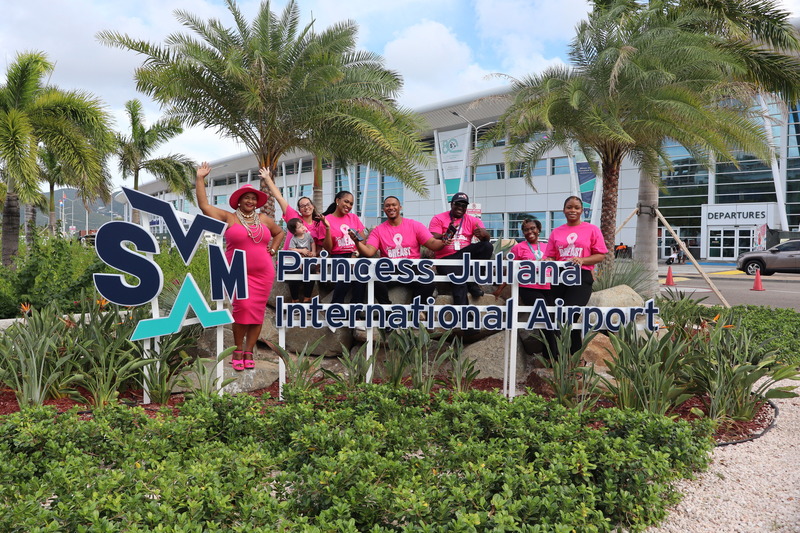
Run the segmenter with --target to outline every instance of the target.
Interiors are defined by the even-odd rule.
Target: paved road
[[[730,305],[738,305],[747,304],[769,306],[780,308],[792,308],[800,312],[800,274],[777,274],[761,277],[763,291],[752,290],[755,286],[755,278],[735,269],[734,263],[703,263],[699,264]],[[663,263],[658,266],[663,295],[669,289],[681,292],[695,299],[705,298],[702,303],[711,304],[721,304],[719,299],[693,264],[672,265],[672,275],[675,286],[669,288],[665,284],[669,267]]]

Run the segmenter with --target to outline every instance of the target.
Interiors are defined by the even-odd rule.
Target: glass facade
[[[570,174],[569,165],[569,157],[556,157],[551,159],[551,175],[564,174]]]
[[[797,228],[800,224],[800,106],[796,104],[791,106],[788,111],[787,130],[787,147],[786,174],[786,208],[788,221],[790,228]]]
[[[505,163],[496,163],[498,164],[484,165],[479,165],[475,167],[474,176],[474,181],[481,181],[502,180],[505,176]]]
[[[511,238],[519,240],[524,238],[521,227],[522,223],[525,219],[538,219],[542,224],[542,235],[545,235],[547,229],[546,225],[547,217],[546,219],[547,213],[544,211],[539,211],[537,212],[519,212],[509,213],[508,220],[509,225],[508,227],[507,238]]]
[[[545,176],[547,173],[547,159],[541,159],[536,162],[531,170],[531,176]],[[517,162],[512,167],[509,172],[509,178],[512,179],[525,177],[526,170],[525,163]]]
[[[504,213],[482,213],[481,219],[491,238],[496,239],[504,238],[504,223],[505,217]]]
[[[377,170],[373,169],[366,165],[358,165],[357,173],[358,179],[355,193],[358,197],[358,215],[368,217],[380,217],[383,209],[379,209],[380,199],[379,180],[380,174]]]
[[[398,197],[402,206],[403,200],[403,185],[395,177],[384,175],[381,180],[381,193],[380,197],[381,201],[388,196],[393,196]]]

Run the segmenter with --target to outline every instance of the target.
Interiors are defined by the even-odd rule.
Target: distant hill
[[[63,219],[65,231],[69,231],[70,226],[74,226],[76,235],[87,228],[87,212],[75,189],[59,189],[55,191],[56,218],[59,222],[59,228]],[[112,200],[107,204],[99,200],[88,204],[88,227],[90,233],[94,232],[103,224],[112,220],[112,213],[115,219],[120,219],[124,211],[124,205]],[[36,226],[46,226],[49,222],[48,213],[39,211],[36,218]],[[59,204],[65,196],[63,210]],[[45,193],[45,198],[49,199],[49,193]]]

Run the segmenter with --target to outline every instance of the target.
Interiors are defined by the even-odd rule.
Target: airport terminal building
[[[563,223],[562,205],[566,197],[575,193],[583,198],[587,220],[598,223],[602,182],[596,177],[583,156],[553,151],[535,166],[532,189],[513,163],[505,162],[504,142],[493,143],[480,163],[471,165],[471,149],[483,142],[482,135],[495,124],[507,104],[500,89],[416,109],[426,119],[430,129],[420,132],[430,150],[429,163],[421,169],[430,192],[427,198],[403,187],[393,176],[385,175],[365,164],[342,166],[332,161],[323,161],[323,205],[317,207],[321,211],[332,201],[336,191],[350,190],[355,196],[354,210],[369,229],[382,221],[381,199],[391,194],[400,198],[404,216],[428,224],[433,215],[449,209],[448,200],[456,191],[466,192],[471,200],[471,212],[480,216],[493,238],[521,238],[520,221],[534,216],[542,222],[544,240],[553,228]],[[727,261],[763,244],[766,230],[796,231],[800,225],[800,108],[776,103],[765,103],[772,119],[768,125],[777,148],[776,160],[765,162],[743,153],[738,156],[738,166],[721,162],[709,168],[698,163],[679,145],[667,146],[675,168],[664,176],[659,202],[662,214],[699,259]],[[228,196],[245,182],[258,186],[259,179],[256,158],[249,154],[241,154],[210,162],[212,169],[208,182],[209,201],[228,210]],[[308,153],[292,153],[281,160],[275,181],[289,204],[295,207],[300,196],[312,197],[313,177],[312,155]],[[634,162],[626,160],[620,173],[617,221],[621,225],[637,207],[639,174]],[[184,198],[168,191],[162,182],[143,183],[139,190],[173,203],[178,210],[195,213],[199,210]],[[616,241],[635,246],[635,216],[619,231]],[[664,227],[659,229],[659,255],[666,256],[673,239]],[[281,218],[279,206],[275,218]]]

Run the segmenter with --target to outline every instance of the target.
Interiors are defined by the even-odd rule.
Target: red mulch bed
[[[775,411],[769,403],[763,402],[752,421],[732,422],[720,427],[715,435],[716,443],[729,443],[748,439],[762,434],[773,422]],[[120,402],[142,406],[150,416],[155,416],[164,407],[172,408],[173,414],[177,414],[177,405],[184,401],[184,394],[173,394],[167,404],[142,404],[142,390],[120,393]],[[81,403],[69,398],[45,400],[44,404],[54,406],[58,412],[64,412],[76,406],[86,411],[85,416],[91,416],[92,405],[88,401],[89,396],[87,392],[79,389],[79,393],[87,399],[86,403]],[[693,412],[693,408],[706,412],[701,398],[696,397],[688,400],[672,413],[686,420],[691,420],[699,417]],[[19,407],[14,392],[7,388],[0,388],[0,416],[19,411]],[[503,381],[496,378],[482,378],[473,380],[472,389],[490,391],[494,390],[503,391]],[[248,392],[256,398],[270,398],[277,403],[278,393],[278,382],[276,381],[269,387]],[[548,391],[544,383],[533,373],[526,384],[533,391],[545,397],[552,397],[552,391]],[[597,407],[611,407],[614,403],[602,397],[597,403]]]

